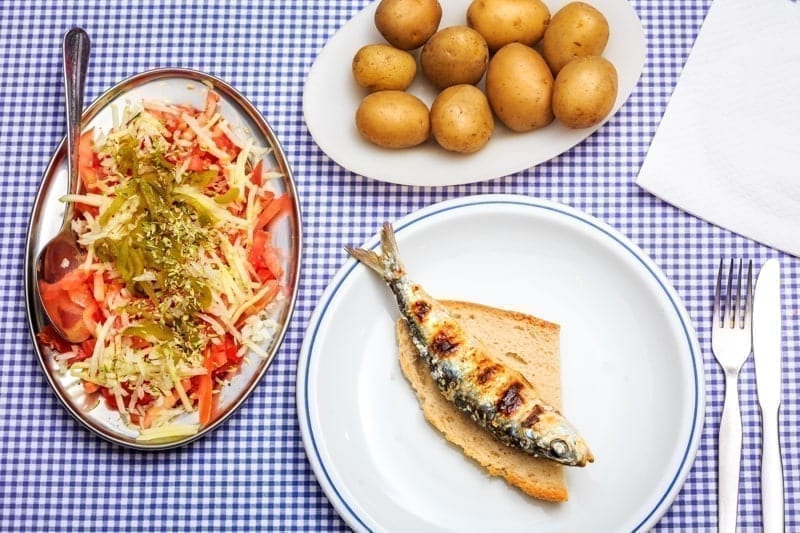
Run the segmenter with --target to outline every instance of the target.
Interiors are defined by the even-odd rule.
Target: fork
[[[720,533],[735,532],[738,509],[738,489],[742,441],[742,425],[738,394],[738,376],[740,369],[751,352],[752,344],[751,328],[752,318],[752,260],[748,261],[746,285],[743,293],[743,261],[738,259],[738,271],[734,285],[735,259],[730,260],[725,291],[723,293],[723,279],[725,271],[725,260],[721,259],[719,268],[713,305],[712,350],[725,375],[725,393],[719,432],[718,467],[718,525]]]

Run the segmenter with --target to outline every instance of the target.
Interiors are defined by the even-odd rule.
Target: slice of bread
[[[519,450],[504,445],[460,411],[441,394],[430,374],[427,366],[412,343],[405,321],[401,318],[397,322],[396,329],[401,369],[414,390],[427,421],[443,434],[447,440],[461,448],[463,453],[484,467],[491,475],[500,476],[532,497],[549,501],[560,502],[568,500],[568,492],[562,465],[543,459],[533,457]],[[560,326],[525,314],[493,308],[468,302],[442,301],[463,328],[483,343],[494,358],[522,373],[536,389],[543,400],[561,410],[559,340]]]

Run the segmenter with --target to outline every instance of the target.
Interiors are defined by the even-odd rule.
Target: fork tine
[[[725,306],[724,315],[725,319],[724,320],[723,326],[728,327],[733,327],[735,323],[735,308],[732,287],[734,263],[734,259],[732,258],[729,264],[727,284],[727,290],[726,294],[727,298],[727,302]]]
[[[722,277],[724,265],[724,259],[721,257],[719,267],[713,303],[712,314],[712,326],[720,325],[724,323],[724,318],[720,311],[721,287]]]
[[[735,316],[731,327],[740,328],[744,328],[744,320],[746,301],[747,295],[742,291],[746,288],[743,283],[743,261],[740,257],[738,261],[738,273],[736,283],[736,291],[734,311]]]
[[[745,302],[744,321],[743,328],[748,328],[752,321],[753,290],[753,262],[751,258],[748,262],[747,289]]]

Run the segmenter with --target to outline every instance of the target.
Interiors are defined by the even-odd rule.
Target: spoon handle
[[[83,99],[90,48],[90,40],[88,34],[81,28],[76,27],[68,31],[63,38],[63,61],[67,127],[67,134],[69,194],[77,194],[80,182],[78,167],[79,138],[81,131],[81,116],[83,108]],[[65,212],[64,223],[68,224],[72,217],[73,202],[68,202]]]

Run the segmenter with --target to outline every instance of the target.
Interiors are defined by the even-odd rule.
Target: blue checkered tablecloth
[[[638,188],[633,182],[709,5],[709,0],[631,0],[643,23],[649,48],[644,73],[629,101],[609,123],[584,142],[554,160],[512,176],[478,184],[434,189],[415,189],[372,181],[343,170],[316,147],[305,126],[302,113],[303,83],[314,58],[333,33],[369,2],[365,0],[210,2],[3,0],[0,4],[0,289],[2,352],[0,359],[0,529],[8,531],[43,530],[248,530],[313,531],[346,529],[316,483],[303,449],[294,406],[296,364],[307,321],[323,289],[344,260],[343,245],[364,242],[380,224],[441,200],[472,194],[519,193],[558,201],[594,215],[630,237],[662,268],[682,298],[696,326],[704,356],[707,388],[706,422],[697,459],[681,493],[658,525],[663,530],[713,530],[716,522],[716,437],[724,387],[723,377],[710,352],[709,308],[719,256],[751,256],[758,266],[771,257],[781,257],[784,277],[784,382],[782,435],[787,491],[787,529],[800,531],[800,290],[800,261],[682,213]],[[64,132],[60,39],[73,24],[85,27],[94,40],[87,86],[87,103],[123,78],[153,67],[178,66],[203,70],[230,82],[256,104],[279,135],[295,173],[305,219],[305,248],[299,300],[291,327],[278,357],[248,402],[220,429],[188,447],[162,453],[139,453],[111,446],[79,426],[58,403],[42,375],[30,344],[23,301],[23,248],[28,217],[41,175]],[[739,525],[746,530],[759,530],[759,418],[752,358],[741,375],[742,412],[745,422]]]

